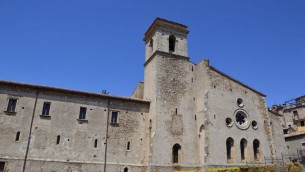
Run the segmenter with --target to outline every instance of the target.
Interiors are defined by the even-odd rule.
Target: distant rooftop
[[[305,131],[297,131],[295,132],[294,132],[287,134],[284,135],[285,138],[295,137],[296,136],[305,135]]]

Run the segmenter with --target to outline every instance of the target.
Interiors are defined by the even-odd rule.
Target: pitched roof
[[[188,26],[171,21],[157,17],[154,21],[150,26],[146,32],[145,32],[143,40],[146,42],[148,41],[151,35],[155,30],[157,27],[161,26],[167,28],[173,29],[183,33],[189,33],[188,29],[187,31]]]
[[[218,73],[231,80],[251,90],[257,93],[262,96],[266,97],[266,95],[262,93],[247,85],[236,79],[235,79],[232,77],[224,73],[212,66],[209,66],[209,68]]]
[[[21,87],[28,88],[32,89],[49,91],[60,92],[65,93],[82,95],[87,96],[91,96],[105,98],[118,99],[122,100],[139,102],[146,103],[150,103],[150,101],[142,99],[133,98],[127,97],[118,96],[114,96],[106,94],[97,93],[81,91],[68,89],[54,87],[38,85],[30,84],[26,83],[14,82],[10,81],[0,80],[0,85],[16,86]]]

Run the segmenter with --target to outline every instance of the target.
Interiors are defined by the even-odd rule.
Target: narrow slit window
[[[111,123],[118,123],[118,112],[116,111],[112,111],[111,119]]]
[[[127,149],[129,152],[130,148],[130,142],[128,140],[127,145]]]
[[[150,118],[149,125],[149,132],[151,132],[152,128],[152,120]]]
[[[294,116],[298,116],[298,111],[296,110],[294,110],[293,113]]]
[[[7,112],[15,112],[16,109],[17,99],[11,99],[13,98],[9,99],[7,108]]]
[[[60,142],[60,135],[57,136],[56,144],[58,145]]]
[[[294,119],[297,120],[299,119],[298,111],[296,110],[294,110],[293,113]]]
[[[45,116],[49,116],[50,107],[51,103],[49,102],[44,102],[43,106],[42,115]]]
[[[20,133],[19,130],[16,134],[15,141],[19,141],[20,137]]]
[[[151,39],[149,44],[151,52],[152,50],[153,52],[153,39]]]
[[[79,119],[83,120],[86,119],[86,112],[87,108],[85,107],[80,107]]]
[[[99,139],[95,139],[94,146],[94,148],[97,148],[98,140]]]

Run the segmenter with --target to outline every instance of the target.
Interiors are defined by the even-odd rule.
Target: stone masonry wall
[[[237,164],[262,162],[264,156],[270,157],[272,156],[269,144],[268,136],[265,131],[264,123],[265,121],[264,116],[267,116],[265,102],[263,96],[241,85],[230,79],[213,69],[209,68],[208,67],[207,72],[210,82],[209,88],[207,92],[208,96],[207,107],[208,121],[207,132],[209,133],[207,149],[209,153],[207,156],[207,164],[211,165],[226,164]],[[234,141],[234,147],[232,150],[232,159],[227,162],[226,147],[226,141],[230,136]],[[253,143],[255,139],[258,139],[260,143],[260,154],[258,160],[254,160]],[[237,112],[242,112],[248,115],[240,128],[239,126],[236,117]],[[245,156],[245,160],[241,160],[240,143],[242,139],[246,139]],[[226,120],[228,118],[232,119],[232,123],[227,127]],[[239,97],[242,101],[242,106],[238,105],[237,100]],[[252,121],[254,121],[258,124],[256,128],[252,127]]]
[[[107,116],[109,110],[109,120],[111,120],[111,111],[119,111],[118,123],[114,125],[109,125],[108,136],[107,161],[109,168],[122,168],[119,171],[126,167],[128,168],[147,169],[142,165],[147,163],[148,159],[148,121],[149,104],[133,101],[121,100],[113,98],[112,99],[68,94],[58,92],[41,90],[38,94],[36,109],[34,116],[30,143],[27,160],[26,171],[48,171],[52,169],[56,171],[68,171],[74,169],[79,169],[79,171],[99,171],[103,170],[105,159],[105,147],[107,131]],[[5,108],[1,111],[0,115],[2,139],[0,141],[0,159],[6,162],[6,170],[13,171],[22,171],[24,158],[27,145],[29,132],[35,101],[36,94],[34,90],[23,88],[1,87],[0,96],[0,107],[6,107],[8,98],[12,96],[18,97],[16,109],[16,114],[9,115],[4,112]],[[44,102],[51,102],[49,117],[45,117],[41,116]],[[87,107],[86,121],[79,120],[79,115],[80,107]],[[15,141],[15,136],[17,131],[21,132],[19,141]],[[127,150],[127,142],[130,142],[130,150]],[[57,144],[57,136],[61,137]],[[98,144],[95,146],[96,139]],[[108,100],[110,101],[108,108]]]

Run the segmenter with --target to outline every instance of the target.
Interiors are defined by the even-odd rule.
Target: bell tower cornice
[[[189,33],[188,26],[174,22],[164,19],[157,17],[148,29],[145,34],[143,40],[147,43],[156,30],[156,29],[160,27],[169,29],[175,31],[179,32],[180,33],[187,34]]]

